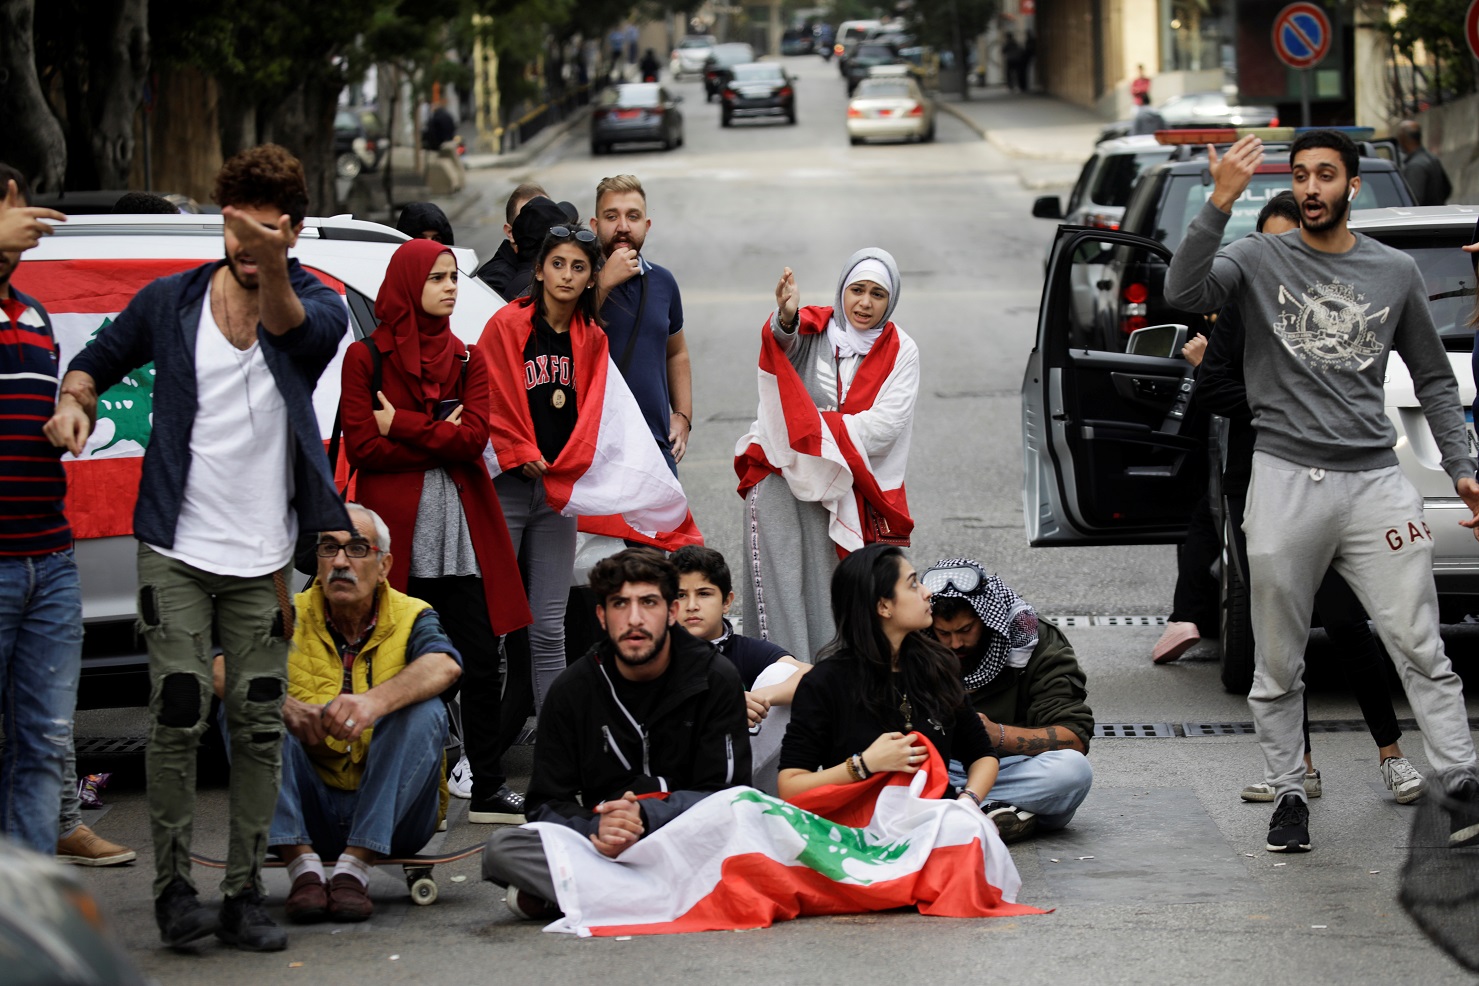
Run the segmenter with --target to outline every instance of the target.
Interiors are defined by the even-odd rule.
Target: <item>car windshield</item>
[[[609,90],[603,96],[603,105],[631,108],[651,108],[659,105],[660,86],[654,84],[628,84],[619,86],[613,91]]]
[[[1411,234],[1391,235],[1378,230],[1370,234],[1385,244],[1405,252],[1415,260],[1424,278],[1432,318],[1449,351],[1455,351],[1457,345],[1467,352],[1474,342],[1475,330],[1468,323],[1474,312],[1476,278],[1471,256],[1460,249],[1469,240],[1468,233],[1429,235]]]
[[[737,47],[737,46],[722,45],[714,49],[712,57],[720,66],[732,66],[753,61],[753,53],[748,46]]]
[[[1204,183],[1201,175],[1189,174],[1172,176],[1154,237],[1173,250],[1180,244],[1187,227],[1213,193],[1211,181]],[[1292,186],[1288,171],[1256,173],[1249,186],[1234,205],[1222,239],[1224,245],[1254,230],[1258,214],[1269,199]],[[1411,204],[1398,186],[1396,172],[1374,171],[1363,175],[1359,193],[1351,205],[1352,209],[1393,207]]]
[[[357,130],[360,125],[354,113],[346,111],[341,111],[336,114],[334,125],[335,129],[342,130]]]
[[[781,67],[774,63],[748,63],[735,66],[734,72],[734,80],[740,82],[771,81],[776,82],[781,81],[782,77]]]
[[[705,37],[686,37],[679,43],[679,48],[684,49],[713,47],[713,39]]]
[[[1109,155],[1095,177],[1089,199],[1097,205],[1122,207],[1127,203],[1137,178],[1143,170],[1168,158],[1172,152],[1170,146],[1136,153],[1122,153]]]
[[[854,41],[863,38],[871,28],[863,27],[853,26],[846,29],[843,36],[843,41]]]
[[[894,49],[885,45],[878,45],[869,44],[860,45],[854,57],[856,61],[867,59],[889,59],[895,57]]]
[[[856,91],[856,98],[908,98],[910,93],[908,84],[901,80],[868,79],[861,82]]]

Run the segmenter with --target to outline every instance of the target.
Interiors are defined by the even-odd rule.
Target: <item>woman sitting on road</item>
[[[451,249],[427,238],[403,242],[393,255],[375,304],[379,326],[364,345],[352,345],[345,354],[342,375],[341,412],[347,459],[357,470],[357,500],[386,520],[396,550],[388,579],[393,587],[432,604],[465,663],[461,689],[464,761],[455,766],[450,786],[466,797],[468,770],[472,772],[472,811],[490,822],[522,823],[524,799],[506,786],[497,743],[502,686],[499,668],[498,637],[528,624],[531,619],[518,576],[517,562],[491,481],[481,463],[488,437],[487,368],[451,330],[450,317],[456,303],[458,274]]]
[[[817,657],[822,659],[799,681],[792,705],[792,718],[782,746],[778,784],[779,795],[787,800],[821,785],[854,783],[882,770],[916,773],[927,761],[927,749],[908,738],[913,731],[926,737],[946,763],[955,758],[967,766],[967,783],[958,796],[981,806],[997,778],[998,758],[981,721],[967,703],[955,655],[925,632],[932,624],[930,595],[899,547],[873,544],[852,553],[838,565],[831,581],[831,602],[839,632]]]
[[[820,587],[827,586],[840,554],[876,541],[905,545],[913,526],[903,486],[919,379],[918,349],[912,339],[889,320],[899,301],[900,278],[896,262],[886,251],[871,247],[852,255],[839,278],[835,307],[799,307],[799,293],[791,268],[786,268],[776,288],[777,308],[763,329],[759,371],[760,397],[757,419],[735,449],[740,494],[745,497],[743,624],[746,632],[778,644],[805,662],[833,637],[836,627]]]

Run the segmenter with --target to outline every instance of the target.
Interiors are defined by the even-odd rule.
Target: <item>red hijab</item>
[[[427,402],[437,402],[459,376],[459,360],[466,351],[466,345],[451,332],[449,318],[427,314],[422,307],[421,301],[425,285],[432,268],[442,254],[453,253],[446,246],[431,240],[417,238],[403,243],[392,257],[375,303],[375,313],[381,328],[389,330],[394,344],[393,355]]]

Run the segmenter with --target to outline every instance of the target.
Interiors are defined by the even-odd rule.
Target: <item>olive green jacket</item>
[[[1079,736],[1087,752],[1095,725],[1092,711],[1086,700],[1086,679],[1071,645],[1061,631],[1045,621],[1040,621],[1039,640],[1028,663],[1022,668],[1005,667],[993,681],[968,696],[972,706],[994,722],[1010,726],[1036,728],[1055,725],[1069,729]]]

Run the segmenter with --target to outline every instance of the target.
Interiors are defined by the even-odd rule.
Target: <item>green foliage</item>
[[[1419,74],[1425,77],[1427,92],[1412,93],[1417,99],[1439,103],[1476,91],[1479,87],[1474,60],[1464,36],[1464,19],[1470,0],[1426,0],[1402,3],[1397,0],[1386,0],[1387,10],[1401,13],[1395,20],[1384,17],[1376,18],[1377,26],[1387,35],[1395,54],[1418,67]],[[1419,51],[1427,55],[1424,67]]]
[[[907,18],[910,30],[920,42],[942,50],[954,50],[959,46],[968,47],[977,36],[984,32],[1000,10],[999,0],[916,0]]]

